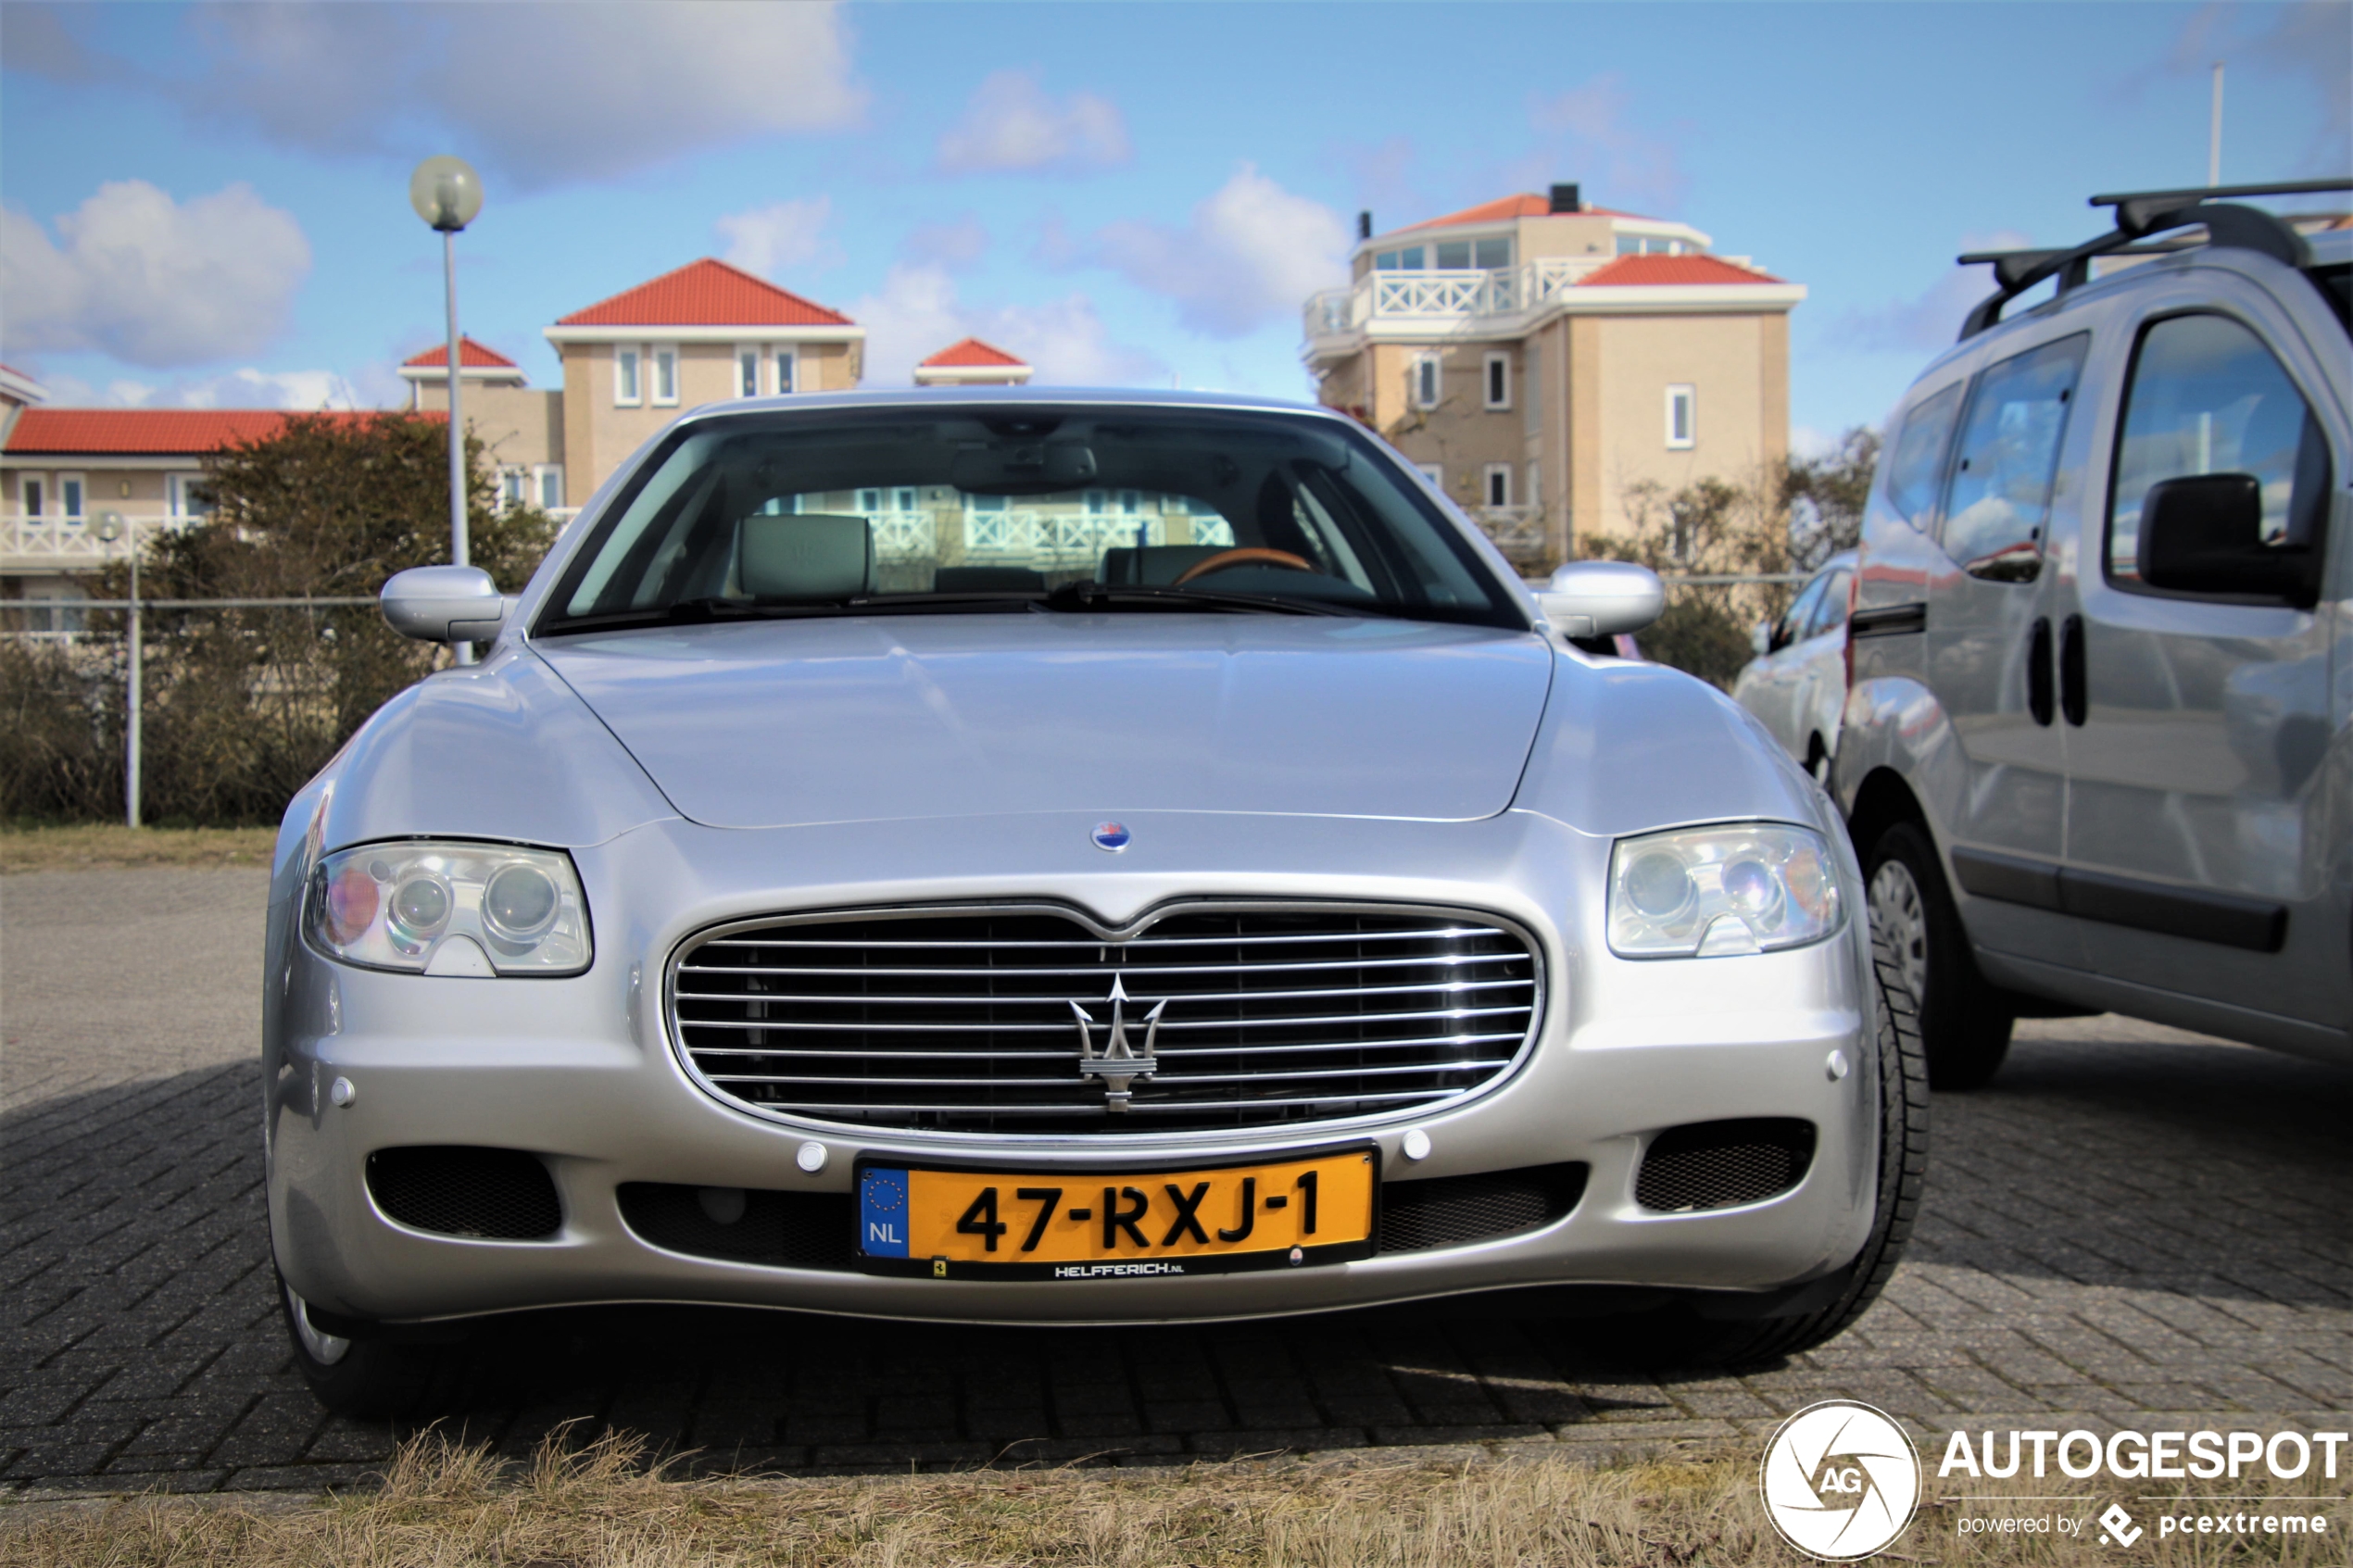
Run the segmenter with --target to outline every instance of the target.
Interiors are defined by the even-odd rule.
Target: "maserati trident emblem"
[[[1134,1078],[1152,1075],[1156,1066],[1153,1049],[1161,1015],[1168,1002],[1164,998],[1154,1004],[1142,1019],[1147,1030],[1140,1053],[1130,1045],[1126,1031],[1125,1008],[1132,999],[1125,992],[1123,980],[1116,972],[1109,997],[1111,1014],[1103,1048],[1099,1052],[1094,1047],[1095,1019],[1076,1000],[1069,1001],[1080,1036],[1079,1064],[1082,1076],[1101,1080],[1107,1089],[1107,1110],[1113,1113],[1126,1113],[1131,1107],[1130,1084]]]

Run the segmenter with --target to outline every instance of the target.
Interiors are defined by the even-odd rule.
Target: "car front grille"
[[[1055,908],[916,909],[744,922],[704,935],[681,950],[670,981],[673,1033],[698,1078],[715,1094],[754,1110],[865,1126],[947,1132],[1139,1134],[1321,1123],[1432,1106],[1465,1097],[1504,1077],[1531,1040],[1542,1009],[1542,974],[1534,942],[1517,927],[1486,913],[1377,906],[1175,905],[1126,932],[1104,933]],[[1152,1052],[1152,1072],[1120,1074],[1115,1032],[1132,1053]]]

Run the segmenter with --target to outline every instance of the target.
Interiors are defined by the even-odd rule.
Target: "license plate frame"
[[[1379,1147],[1365,1140],[1259,1157],[1103,1160],[1063,1170],[1043,1163],[1000,1160],[980,1161],[862,1154],[853,1162],[853,1257],[862,1273],[937,1279],[1049,1280],[1168,1278],[1336,1264],[1373,1257],[1380,1223]],[[1295,1183],[1279,1195],[1290,1211],[1288,1236],[1248,1248],[1224,1242],[1211,1204],[1224,1197],[1219,1178],[1238,1183],[1250,1176],[1317,1168],[1319,1183],[1302,1193]],[[940,1210],[917,1221],[916,1204],[948,1201],[937,1194],[992,1186],[1000,1195],[992,1220],[1003,1227],[996,1237],[984,1238],[979,1256],[966,1256],[975,1244],[952,1242],[955,1251],[933,1251],[941,1226]],[[1290,1199],[1314,1194],[1317,1231],[1339,1228],[1326,1223],[1320,1178],[1327,1170],[1352,1183],[1361,1169],[1364,1194],[1360,1236],[1343,1234],[1340,1240],[1310,1241],[1303,1233],[1307,1202],[1290,1210]],[[1119,1193],[1125,1218],[1111,1248],[1066,1256],[1063,1226],[1114,1228],[1098,1210],[1105,1190]],[[1199,1222],[1199,1230],[1222,1239],[1208,1249],[1159,1245],[1188,1195],[1181,1188],[1171,1197],[1169,1177],[1208,1182],[1208,1190],[1194,1190],[1188,1212]],[[898,1177],[902,1252],[867,1250],[870,1225],[888,1214],[887,1192],[879,1208],[869,1177]],[[1039,1221],[1038,1201],[1014,1199],[1016,1190],[1058,1188],[1088,1196],[1085,1205],[1054,1204],[1055,1213]],[[1045,1231],[1051,1223],[1056,1245],[1051,1257],[1023,1257],[1020,1246],[1032,1223]],[[1234,1212],[1252,1234],[1277,1210],[1262,1203],[1255,1218]],[[996,1239],[1001,1261],[987,1261],[986,1239]],[[975,1219],[972,1209],[947,1219],[952,1236],[954,1223]],[[1128,1236],[1142,1232],[1151,1245],[1130,1249]],[[1142,1195],[1145,1208],[1131,1209],[1126,1199]]]

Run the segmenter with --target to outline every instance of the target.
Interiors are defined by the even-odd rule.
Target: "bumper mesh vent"
[[[856,1267],[851,1247],[855,1232],[854,1196],[848,1193],[815,1193],[749,1189],[717,1189],[673,1184],[625,1183],[618,1187],[618,1202],[624,1222],[633,1232],[655,1247],[690,1255],[778,1267],[847,1271]]]
[[[1383,1185],[1378,1250],[1391,1253],[1467,1245],[1547,1225],[1569,1214],[1581,1198],[1589,1170],[1582,1162]]]
[[[1745,1119],[1688,1124],[1669,1129],[1655,1139],[1646,1152],[1636,1183],[1636,1199],[1645,1209],[1671,1212],[1723,1209],[1763,1200],[1796,1187],[1809,1167],[1817,1138],[1813,1123],[1797,1119]]]
[[[555,1186],[544,1164],[533,1155],[517,1150],[459,1146],[417,1146],[377,1150],[367,1158],[366,1181],[378,1206],[392,1219],[419,1230],[482,1239],[536,1240],[552,1238],[561,1224],[561,1210]]]
[[[698,1078],[719,1095],[752,1109],[864,1126],[960,1132],[1122,1134],[1305,1123],[1431,1106],[1489,1086],[1510,1070],[1537,1026],[1542,993],[1534,944],[1518,929],[1482,913],[1375,907],[1192,905],[1174,907],[1123,941],[1109,941],[1053,909],[914,909],[774,922],[723,930],[688,947],[675,964],[671,1002],[673,1033]],[[1120,1081],[1082,1066],[1080,1050],[1111,1051],[1115,989],[1127,1050],[1152,1053],[1152,1070]]]

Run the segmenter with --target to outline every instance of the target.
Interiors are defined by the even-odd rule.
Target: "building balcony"
[[[1304,333],[1311,354],[1325,344],[1353,345],[1366,332],[1383,328],[1405,329],[1398,335],[1436,337],[1468,332],[1506,335],[1612,257],[1543,257],[1512,269],[1369,272],[1348,288],[1324,291],[1311,297],[1304,311]]]
[[[200,520],[198,515],[125,515],[126,537],[109,545],[96,537],[91,527],[94,519],[81,516],[26,517],[21,515],[0,517],[0,573],[19,574],[48,572],[80,573],[94,571],[112,560],[126,559],[132,546],[144,547],[162,533],[181,530]]]

